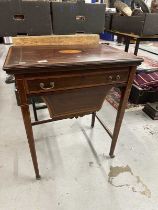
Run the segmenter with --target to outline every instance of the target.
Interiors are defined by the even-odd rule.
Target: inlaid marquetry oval
[[[81,52],[81,50],[60,50],[59,53],[68,54],[76,54]]]

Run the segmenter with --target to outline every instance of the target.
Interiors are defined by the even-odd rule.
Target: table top
[[[12,46],[9,50],[3,69],[7,72],[15,74],[24,73],[30,73],[40,71],[55,71],[63,69],[69,67],[69,69],[77,69],[83,67],[88,67],[90,68],[98,65],[104,67],[114,65],[139,65],[143,60],[143,59],[133,55],[103,44],[91,46],[90,45],[84,46],[71,46],[73,45],[67,46]]]
[[[158,35],[138,35],[131,33],[126,33],[113,30],[105,30],[108,32],[112,33],[116,35],[121,35],[126,36],[137,39],[139,38],[150,39],[158,39]]]

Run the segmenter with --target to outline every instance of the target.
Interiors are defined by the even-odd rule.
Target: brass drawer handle
[[[117,81],[120,80],[120,75],[117,75],[116,78]]]
[[[40,85],[41,89],[45,90],[49,90],[53,89],[55,85],[54,82],[50,82],[50,87],[46,88],[47,87],[43,87],[45,86],[44,83],[40,83]]]
[[[111,81],[113,80],[113,77],[111,75],[107,78]]]

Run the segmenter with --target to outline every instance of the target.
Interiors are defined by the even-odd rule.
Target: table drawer
[[[126,69],[125,71],[102,72],[92,73],[86,73],[80,74],[68,75],[44,77],[39,77],[32,79],[26,79],[26,84],[28,94],[29,93],[43,92],[47,92],[59,90],[69,89],[87,87],[101,85],[111,84],[116,83],[122,83],[127,82],[129,73]]]

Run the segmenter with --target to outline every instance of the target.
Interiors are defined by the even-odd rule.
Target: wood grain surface
[[[105,68],[109,66],[119,65],[123,66],[127,64],[130,65],[139,65],[143,60],[143,59],[131,54],[122,51],[109,46],[104,45],[100,44],[98,45],[83,45],[59,46],[14,46],[10,48],[6,61],[4,65],[4,70],[9,73],[15,74],[22,73],[30,73],[37,72],[37,68],[41,72],[52,72],[70,69],[76,70],[88,68],[92,69],[96,68],[96,66]],[[61,50],[78,50],[82,52],[76,53],[60,53]]]
[[[117,85],[122,86],[122,93],[113,133],[103,126],[112,139],[110,151],[110,157],[114,157],[114,151],[116,144],[125,110],[132,84],[137,65],[141,64],[143,59],[128,53],[116,49],[109,46],[99,45],[77,45],[49,46],[14,46],[10,48],[3,69],[8,73],[15,74],[16,86],[18,91],[22,115],[30,149],[31,154],[36,177],[38,180],[40,177],[36,153],[35,143],[33,134],[32,125],[36,125],[61,119],[71,118],[93,113],[92,121],[91,125],[94,126],[95,118],[95,112],[101,108],[107,93],[111,87]],[[28,100],[29,96],[42,96],[48,107],[51,118],[32,123],[31,121]],[[62,49],[66,53],[60,53]]]
[[[61,35],[43,36],[33,36],[13,37],[13,45],[18,46],[31,46],[48,45],[80,45],[99,44],[99,35],[95,34],[76,34],[74,35]]]

